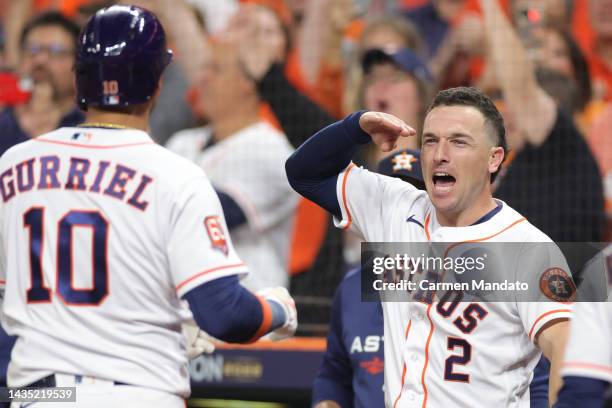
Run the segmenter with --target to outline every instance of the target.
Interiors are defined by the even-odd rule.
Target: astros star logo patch
[[[540,288],[543,294],[548,298],[557,302],[572,302],[575,300],[576,290],[573,280],[562,268],[550,268],[543,273],[540,279]]]

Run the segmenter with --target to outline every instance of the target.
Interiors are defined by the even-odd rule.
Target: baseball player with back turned
[[[612,252],[612,245],[608,245],[601,253],[588,263],[585,269],[587,276],[601,274],[605,278],[600,287],[607,288],[607,297],[599,298],[600,302],[576,302],[562,371],[563,377],[563,386],[559,394],[559,399],[554,408],[599,408],[612,406]]]
[[[423,127],[421,156],[423,175],[427,191],[421,191],[405,182],[370,172],[351,164],[351,156],[358,146],[372,141],[384,151],[391,150],[399,137],[414,137],[415,131],[393,115],[376,112],[358,112],[320,131],[301,146],[285,164],[290,182],[298,192],[330,211],[340,228],[352,228],[369,242],[550,242],[549,238],[506,204],[492,197],[491,184],[499,170],[506,151],[503,119],[491,101],[475,88],[455,88],[439,92],[428,110]],[[461,302],[461,296],[455,296],[444,302],[426,297],[422,302],[384,302],[385,399],[389,407],[529,407],[529,383],[542,352],[551,361],[550,394],[553,400],[560,384],[559,367],[562,358],[570,311],[566,303],[548,302]],[[567,275],[565,261],[561,258],[555,269]],[[539,270],[536,278],[546,278],[545,269]],[[559,250],[551,243],[552,252]],[[524,245],[529,252],[531,245]]]
[[[0,282],[4,288],[3,324],[9,334],[18,336],[8,371],[9,387],[76,387],[76,402],[62,405],[81,407],[183,407],[190,392],[187,358],[181,327],[190,311],[180,305],[186,300],[198,326],[215,337],[228,342],[252,342],[270,331],[276,339],[293,334],[297,325],[295,304],[284,288],[265,289],[257,296],[240,286],[239,277],[248,271],[234,251],[218,199],[202,169],[156,144],[145,131],[163,71],[173,56],[167,48],[163,27],[152,13],[134,6],[114,6],[97,12],[84,27],[79,40],[75,69],[78,103],[87,110],[86,122],[77,127],[62,128],[11,148],[0,159]],[[34,402],[32,408],[44,407],[50,403]]]

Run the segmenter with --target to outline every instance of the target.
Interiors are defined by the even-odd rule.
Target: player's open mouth
[[[432,179],[435,189],[439,191],[447,191],[455,185],[456,179],[448,173],[444,172],[435,172],[432,177]]]

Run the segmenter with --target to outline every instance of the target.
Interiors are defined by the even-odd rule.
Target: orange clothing
[[[326,235],[329,217],[328,213],[316,204],[304,198],[301,198],[297,208],[291,240],[291,248],[288,269],[290,275],[298,274],[306,271],[310,269],[315,261]]]
[[[572,34],[584,53],[588,54],[588,51],[591,50],[595,39],[595,34],[591,26],[590,21],[588,5],[588,0],[574,0],[574,5],[572,19]]]
[[[44,10],[48,8],[53,8],[58,6],[61,12],[68,17],[74,17],[77,13],[78,9],[83,5],[87,4],[92,0],[35,0],[34,5],[35,10],[38,11]]]
[[[331,66],[322,61],[317,78],[316,83],[312,84],[308,84],[304,76],[300,66],[298,50],[295,47],[290,53],[287,60],[285,68],[285,74],[290,82],[300,91],[329,112],[332,116],[341,117],[342,113],[341,105],[343,90],[342,66]]]
[[[290,27],[293,23],[293,18],[291,12],[284,0],[240,0],[240,4],[254,4],[263,6],[268,8],[272,10],[278,17],[283,25]]]
[[[598,56],[597,54],[591,53],[588,58],[589,66],[590,71],[592,80],[594,87],[597,88],[599,82],[599,86],[603,86],[605,90],[604,100],[608,101],[612,101],[612,66],[607,65],[605,61]]]
[[[608,103],[605,109],[598,116],[591,127],[587,136],[587,140],[597,161],[604,179],[604,188],[606,203],[606,209],[608,214],[612,217],[612,103]]]

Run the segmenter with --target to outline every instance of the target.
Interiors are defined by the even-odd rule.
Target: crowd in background
[[[363,109],[391,112],[418,130],[434,92],[452,86],[477,86],[493,98],[505,117],[510,153],[496,182],[496,194],[556,241],[610,241],[612,213],[612,0],[499,0],[499,7],[482,9],[482,0],[135,0],[127,2],[153,10],[164,24],[175,57],[164,76],[160,97],[151,119],[151,135],[158,142],[202,165],[218,191],[237,251],[255,273],[250,287],[289,285],[302,307],[302,330],[317,331],[327,315],[316,308],[325,307],[347,267],[359,262],[358,244],[335,227],[326,212],[293,194],[284,175],[284,159],[314,132],[353,111]],[[79,27],[98,9],[117,2],[106,0],[0,0],[1,45],[0,66],[0,154],[13,145],[61,126],[73,126],[85,120],[75,100],[72,71]],[[367,147],[354,160],[374,170],[382,154]],[[419,149],[419,139],[405,140],[397,149]]]

